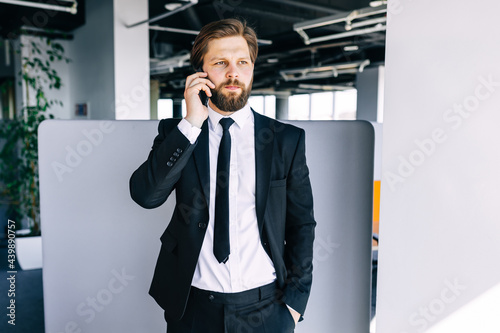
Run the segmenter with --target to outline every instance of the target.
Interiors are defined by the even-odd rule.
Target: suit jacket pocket
[[[286,178],[278,180],[271,180],[270,185],[269,194],[267,199],[265,217],[265,223],[270,224],[270,229],[267,231],[271,232],[270,238],[275,238],[276,244],[281,247],[285,238],[286,209]]]

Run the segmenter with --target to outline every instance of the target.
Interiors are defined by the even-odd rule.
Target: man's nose
[[[232,64],[230,63],[227,68],[226,77],[229,78],[234,79],[238,78],[239,74],[238,75],[238,70],[236,64]]]

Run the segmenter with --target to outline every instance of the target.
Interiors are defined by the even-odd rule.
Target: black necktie
[[[223,134],[220,143],[217,164],[216,184],[215,203],[215,214],[214,237],[214,254],[220,264],[226,262],[230,254],[229,233],[229,173],[231,142],[231,137],[229,132],[229,128],[234,122],[234,120],[230,118],[222,118],[219,123],[220,123],[223,129]]]

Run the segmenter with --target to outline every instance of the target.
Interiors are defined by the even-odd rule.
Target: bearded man
[[[224,332],[291,333],[304,313],[311,288],[313,244],[315,225],[312,194],[305,154],[305,132],[301,129],[263,116],[253,111],[248,104],[258,47],[256,33],[244,23],[234,18],[211,23],[202,28],[194,43],[191,54],[191,63],[197,72],[187,77],[184,92],[187,114],[184,119],[165,119],[160,121],[157,136],[147,159],[133,174],[130,180],[130,193],[134,201],[145,208],[154,208],[163,204],[174,189],[176,205],[169,223],[161,238],[161,248],[149,293],[164,310],[168,333],[220,333]],[[205,106],[200,96],[203,92],[209,100]]]

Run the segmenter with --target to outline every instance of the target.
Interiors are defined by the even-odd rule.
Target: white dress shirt
[[[231,147],[229,193],[230,253],[228,261],[224,264],[218,262],[213,253],[215,198],[217,159],[222,130],[219,121],[223,116],[209,107],[208,127],[209,131],[210,183],[209,221],[201,251],[193,278],[192,285],[200,289],[227,293],[244,291],[271,283],[276,279],[274,265],[262,246],[257,222],[255,202],[256,174],[255,165],[254,116],[248,104],[230,116],[235,122],[229,130],[231,137]],[[181,132],[194,144],[201,130],[191,125],[187,120],[183,119],[178,126]]]

